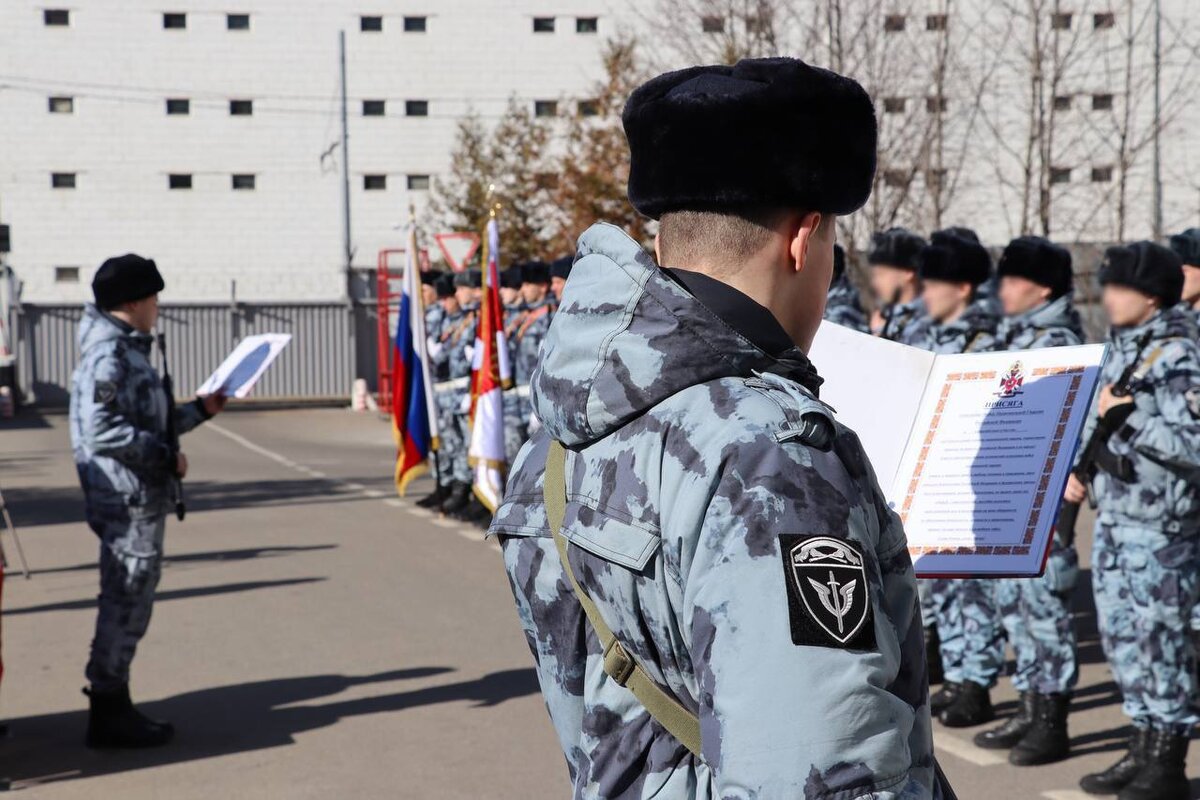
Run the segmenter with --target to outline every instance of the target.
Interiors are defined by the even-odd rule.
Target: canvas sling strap
[[[549,523],[564,571],[582,608],[601,645],[605,673],[620,685],[628,689],[656,721],[697,757],[701,757],[701,740],[699,720],[653,680],[618,641],[593,602],[579,584],[568,559],[568,542],[562,531],[566,505],[565,448],[555,440],[550,445],[545,469],[543,495]]]

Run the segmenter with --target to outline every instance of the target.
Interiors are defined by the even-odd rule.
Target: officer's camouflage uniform
[[[844,273],[833,280],[828,293],[824,319],[849,328],[865,333],[869,331],[866,315],[862,307],[859,294],[847,275]]]
[[[925,310],[924,301],[919,296],[910,302],[893,304],[884,308],[882,312],[885,322],[884,327],[879,332],[881,336],[890,340],[919,347],[923,346],[930,322]]]
[[[1139,728],[1151,727],[1184,736],[1199,719],[1190,702],[1194,691],[1193,658],[1186,633],[1189,615],[1197,597],[1200,562],[1200,348],[1190,336],[1191,326],[1177,307],[1162,311],[1140,328],[1114,330],[1110,336],[1110,355],[1102,370],[1101,384],[1112,383],[1136,357],[1144,364],[1154,357],[1144,378],[1133,386],[1136,409],[1109,441],[1109,451],[1130,459],[1136,480],[1130,484],[1101,470],[1092,483],[1098,506],[1093,553],[1093,577],[1099,626],[1105,652],[1124,700],[1123,709]],[[1154,330],[1154,339],[1140,355],[1136,343],[1146,329]],[[1094,415],[1085,428],[1082,439],[1086,442],[1095,423]]]
[[[459,386],[440,388],[435,391],[435,401],[438,411],[441,481],[444,487],[455,481],[471,483],[472,474],[467,457],[467,435],[468,417],[462,410],[464,398],[469,394],[469,382]],[[443,365],[447,380],[454,381],[469,377],[471,372],[471,354],[475,338],[474,310],[461,310],[444,316],[440,331],[440,351],[434,361],[435,365]]]
[[[825,798],[886,800],[935,797],[928,691],[914,577],[900,520],[888,508],[856,437],[813,397],[820,380],[804,353],[793,347],[770,357],[659,270],[640,246],[615,227],[601,224],[587,230],[533,380],[533,405],[544,427],[523,447],[491,532],[501,535],[506,566],[545,698],[574,782],[575,798]],[[662,728],[628,692],[603,673],[597,640],[566,580],[542,503],[542,471],[551,437],[567,445],[565,527],[575,574],[619,639],[656,681],[699,717],[703,758],[696,757]],[[801,570],[791,560],[808,537],[826,537],[858,552],[865,566],[855,586],[840,583],[841,616],[852,632],[844,645],[793,597]],[[850,629],[855,608],[870,609],[871,618]]]
[[[1032,691],[1043,695],[1069,692],[1078,680],[1075,641],[1069,603],[1078,575],[1078,555],[1073,545],[1067,546],[1056,536],[1043,577],[1033,579],[1005,579],[993,581],[995,604],[1016,659],[1016,670],[1012,680],[1014,688],[1021,692]],[[1080,319],[1068,293],[1022,314],[1002,319],[996,335],[998,350],[1022,350],[1082,344],[1083,334]],[[968,616],[986,612],[986,608],[966,611]]]
[[[174,453],[167,440],[167,400],[159,375],[150,361],[153,338],[87,304],[78,334],[81,359],[73,377],[70,399],[70,428],[75,464],[84,493],[86,521],[101,540],[99,609],[87,675],[94,689],[107,693],[128,684],[131,661],[150,621],[155,590],[160,577],[165,518],[172,505],[171,477],[174,467]],[[207,419],[201,404],[194,402],[177,406],[175,424],[179,434],[185,433]]]

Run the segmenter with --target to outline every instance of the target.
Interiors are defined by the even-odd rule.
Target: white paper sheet
[[[197,391],[199,395],[222,393],[229,397],[243,399],[248,396],[258,380],[292,338],[290,334],[269,333],[249,336],[243,339]]]

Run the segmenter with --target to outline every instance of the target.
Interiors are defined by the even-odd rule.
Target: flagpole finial
[[[415,205],[411,202],[408,209],[409,211],[409,220],[411,224],[415,225],[416,221],[416,216]]]

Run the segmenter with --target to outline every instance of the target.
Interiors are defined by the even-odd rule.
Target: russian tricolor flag
[[[397,461],[394,475],[398,493],[403,496],[410,481],[428,470],[429,453],[437,448],[437,421],[428,364],[425,318],[417,260],[416,228],[410,224],[400,305],[392,355],[392,410],[393,431],[397,449]]]

